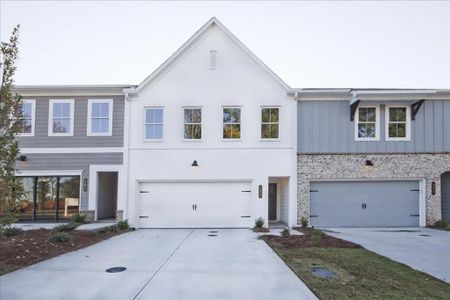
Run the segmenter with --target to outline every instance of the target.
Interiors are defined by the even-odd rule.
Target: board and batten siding
[[[450,101],[444,100],[426,100],[415,117],[415,121],[411,121],[411,141],[385,141],[385,103],[369,103],[380,105],[380,141],[355,141],[354,121],[350,121],[350,112],[349,101],[333,100],[319,100],[311,101],[303,100],[298,102],[298,118],[297,122],[298,128],[298,152],[303,154],[310,153],[435,153],[450,152]]]
[[[59,96],[51,97],[36,97],[28,96],[23,99],[36,99],[35,126],[35,136],[18,137],[20,148],[41,148],[64,147],[121,147],[123,146],[124,128],[124,96],[103,96],[63,97]],[[74,136],[48,136],[49,116],[49,99],[74,99]],[[113,109],[112,136],[87,136],[88,99],[113,99]]]
[[[44,154],[35,154],[26,154],[26,161],[22,162],[18,161],[15,167],[19,170],[18,174],[21,175],[20,171],[55,171],[53,175],[58,176],[58,170],[71,171],[78,171],[82,170],[83,174],[81,180],[81,184],[83,184],[83,178],[87,178],[89,175],[89,165],[123,165],[123,153],[60,153]],[[83,211],[88,209],[88,202],[89,186],[87,191],[81,191],[81,199],[80,210]]]

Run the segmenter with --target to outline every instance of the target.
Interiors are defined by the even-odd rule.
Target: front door
[[[277,219],[277,183],[269,183],[269,192],[268,207],[269,217],[269,221],[276,221]]]

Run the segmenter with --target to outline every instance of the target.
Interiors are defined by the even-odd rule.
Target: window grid
[[[278,139],[279,137],[279,108],[262,108],[261,113],[261,138],[264,139]],[[267,112],[267,116],[266,117],[265,112]]]
[[[357,112],[358,116],[357,129],[357,137],[360,139],[367,139],[369,140],[377,138],[377,120],[378,116],[376,107],[360,107]]]
[[[163,117],[164,111],[163,113],[163,108],[145,108],[145,119],[144,123],[145,129],[145,140],[163,140],[163,128],[164,122]]]
[[[239,140],[241,137],[241,108],[233,107],[227,107],[223,108],[223,139],[228,140]]]
[[[200,108],[184,108],[184,139],[187,140],[201,140],[202,136],[202,109]]]

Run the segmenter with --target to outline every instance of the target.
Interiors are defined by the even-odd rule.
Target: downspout
[[[126,214],[122,218],[130,220],[129,211],[129,179],[128,181],[129,175],[129,143],[130,145],[129,134],[130,120],[129,97],[128,92],[124,89],[125,103],[124,114],[125,118],[124,123],[124,146],[123,157],[124,173],[123,184],[125,184],[125,202]]]

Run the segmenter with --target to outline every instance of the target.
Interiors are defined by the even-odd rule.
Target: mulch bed
[[[304,233],[304,235],[292,235],[284,237],[280,236],[270,235],[264,235],[258,238],[263,240],[273,248],[303,248],[316,247],[318,246],[324,248],[361,248],[361,246],[357,244],[347,241],[330,236],[324,233],[317,230],[309,229],[296,229]],[[320,238],[316,237],[320,234]]]
[[[271,232],[270,231],[268,228],[264,227],[259,227],[261,228],[256,227],[255,226],[252,230],[257,233]]]
[[[77,230],[70,232],[71,238],[68,242],[52,242],[48,241],[49,236],[54,232],[51,230],[43,229],[25,231],[21,234],[9,237],[0,236],[0,275],[10,272],[15,270],[65,253],[83,248],[127,231],[97,233],[90,231]]]

